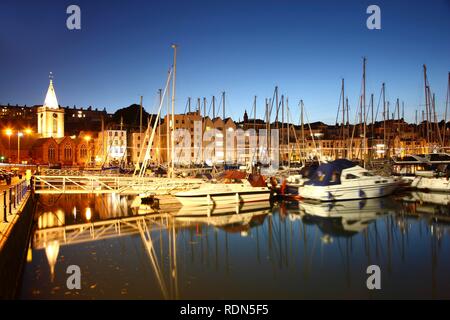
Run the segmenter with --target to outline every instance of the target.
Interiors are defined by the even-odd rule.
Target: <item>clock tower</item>
[[[53,83],[52,75],[50,73],[50,82],[43,106],[38,108],[37,115],[37,120],[38,134],[43,138],[47,138],[51,137],[56,138],[60,138],[64,137],[64,109],[59,107],[54,88]]]

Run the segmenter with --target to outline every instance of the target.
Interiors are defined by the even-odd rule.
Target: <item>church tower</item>
[[[47,138],[51,137],[56,138],[60,138],[64,137],[64,109],[59,107],[55,92],[53,85],[52,75],[50,73],[50,82],[43,106],[38,108],[37,114],[38,118],[38,134],[43,138]]]

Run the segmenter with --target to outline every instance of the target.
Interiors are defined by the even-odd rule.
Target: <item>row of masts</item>
[[[383,145],[387,151],[385,155],[390,156],[392,130],[397,119],[397,127],[393,129],[400,135],[404,124],[404,102],[400,103],[400,98],[396,99],[395,107],[390,118],[390,103],[386,99],[386,84],[382,82],[378,106],[375,112],[374,93],[370,94],[369,106],[366,100],[366,67],[367,59],[363,56],[362,77],[362,89],[359,98],[358,108],[355,116],[356,124],[351,126],[349,100],[345,93],[345,80],[341,79],[341,89],[336,120],[336,126],[340,126],[340,148],[336,148],[335,157],[347,158],[351,155],[357,127],[361,138],[360,157],[365,163],[372,158],[373,144],[375,140],[375,125],[379,112],[380,102],[382,105],[383,137]],[[290,164],[291,156],[291,129],[293,130],[296,146],[301,155],[306,146],[305,123],[306,110],[302,99],[299,103],[301,136],[298,140],[293,123],[293,118],[289,108],[289,98],[283,94],[280,95],[278,86],[274,87],[273,97],[265,99],[265,111],[264,120],[267,137],[266,145],[269,154],[271,150],[271,130],[281,128],[281,152],[286,152],[285,148],[287,144],[288,163]],[[441,129],[437,120],[435,95],[431,90],[427,74],[426,66],[424,64],[423,69],[425,97],[425,108],[422,112],[422,121],[418,132],[426,140],[427,144],[435,143],[444,148],[446,139],[446,126],[450,86],[450,72],[448,76],[448,85],[443,127]],[[166,137],[170,138],[171,144],[167,145],[166,156],[168,160],[169,176],[173,176],[174,169],[175,149],[174,129],[176,62],[176,47],[174,44],[174,59],[168,82],[172,84],[171,100],[167,99],[167,112],[166,119],[171,119],[169,125],[166,126]],[[216,118],[216,97],[212,96],[209,112],[207,109],[207,97],[197,98],[196,110],[200,115],[203,106],[203,117],[207,116],[212,107],[212,119]],[[163,90],[159,89],[160,106],[157,117],[158,131],[158,139],[161,139],[161,109],[164,98]],[[222,92],[218,110],[222,109],[222,116],[225,121],[226,94]],[[257,96],[254,96],[252,108],[253,114],[253,125],[256,130],[256,120]],[[188,97],[185,112],[192,113],[192,98]],[[142,97],[141,95],[140,126],[139,131],[142,135]],[[310,136],[315,147],[316,141],[309,125]],[[339,113],[342,118],[342,123],[338,124]],[[416,109],[416,126],[418,123],[418,113]],[[274,122],[271,122],[275,114]],[[381,140],[377,137],[377,141]]]

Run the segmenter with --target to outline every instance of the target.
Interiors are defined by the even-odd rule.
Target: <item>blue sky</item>
[[[288,97],[294,120],[298,121],[298,101],[303,98],[309,119],[334,123],[339,99],[341,78],[345,78],[351,111],[350,119],[355,119],[355,110],[361,89],[362,57],[367,56],[367,97],[373,92],[377,103],[382,81],[386,83],[387,97],[393,105],[397,97],[404,101],[407,120],[413,120],[416,109],[422,108],[424,98],[422,64],[426,63],[431,87],[436,94],[438,116],[442,115],[445,105],[448,72],[450,71],[450,0],[416,1],[397,0],[383,1],[333,1],[329,0],[307,1],[259,1],[253,0],[229,1],[99,1],[84,1],[46,0],[36,1],[2,0],[0,4],[0,103],[23,104],[42,104],[48,84],[48,72],[53,71],[56,91],[60,105],[92,106],[112,112],[122,107],[139,102],[139,96],[144,94],[144,104],[148,112],[154,111],[157,98],[157,90],[163,86],[172,57],[171,43],[178,43],[177,93],[176,108],[178,112],[184,112],[187,98],[220,96],[221,91],[227,92],[227,115],[236,119],[241,118],[245,108],[250,111],[254,95],[258,96],[258,116],[262,117],[264,99],[272,96],[275,84]],[[72,3],[81,7],[81,31],[71,31],[66,28],[66,9]],[[372,3],[381,7],[381,30],[366,29],[366,9]]]

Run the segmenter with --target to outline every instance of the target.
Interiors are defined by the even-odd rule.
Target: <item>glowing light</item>
[[[76,215],[77,213],[76,208],[74,205],[73,212],[74,220],[76,220]]]
[[[23,133],[22,132],[18,132],[18,137],[22,137],[23,135]]]
[[[88,143],[91,139],[91,136],[87,135],[85,136],[84,137],[84,141],[85,139]]]
[[[241,236],[242,237],[247,237],[248,235],[248,231],[244,230],[243,231],[242,230],[240,234]]]
[[[31,245],[28,249],[27,254],[27,262],[32,262],[32,252]]]
[[[50,267],[51,276],[51,280],[53,283],[54,278],[54,274],[55,266],[56,264],[60,246],[58,241],[54,240],[45,245],[45,251],[48,262]]]
[[[92,216],[91,210],[89,206],[87,209],[86,207],[85,216],[86,220],[90,221]]]
[[[27,128],[26,130],[25,128],[25,132],[27,135],[31,135],[33,132],[31,128]]]
[[[11,136],[13,133],[12,129],[9,129],[9,128],[5,130],[5,134],[9,136]]]

